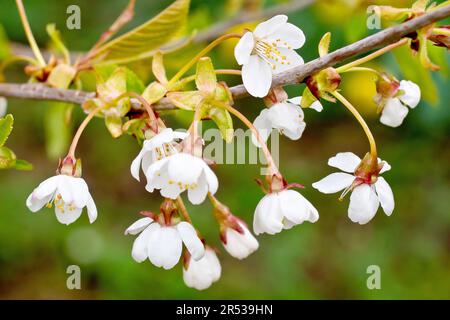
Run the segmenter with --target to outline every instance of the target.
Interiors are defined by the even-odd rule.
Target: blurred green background
[[[123,236],[123,230],[138,218],[140,209],[158,210],[160,198],[158,194],[150,194],[130,176],[129,165],[140,149],[129,135],[113,140],[100,120],[93,121],[83,135],[78,152],[83,161],[83,173],[97,204],[100,218],[90,226],[85,215],[69,227],[57,223],[52,210],[45,209],[33,215],[25,207],[25,199],[36,185],[55,172],[58,153],[71,135],[71,126],[54,127],[51,117],[68,106],[55,103],[9,99],[9,110],[15,117],[14,131],[7,143],[18,156],[33,163],[35,168],[32,172],[0,171],[0,298],[117,299],[253,298],[258,299],[375,299],[450,298],[450,145],[449,141],[450,121],[448,74],[448,53],[432,48],[432,59],[441,65],[442,71],[431,74],[420,67],[407,50],[398,50],[373,62],[372,66],[393,72],[400,79],[405,78],[419,82],[425,99],[408,116],[400,129],[387,128],[379,123],[371,97],[375,94],[370,75],[361,74],[344,77],[343,92],[367,118],[379,145],[380,157],[388,161],[393,169],[384,175],[394,191],[396,208],[389,218],[380,209],[373,221],[364,226],[351,223],[347,216],[348,199],[341,203],[335,195],[322,195],[309,186],[334,170],[327,166],[327,159],[338,152],[349,151],[362,155],[367,151],[367,142],[358,124],[341,105],[325,103],[325,112],[306,111],[307,129],[299,142],[281,138],[280,164],[286,179],[306,184],[303,194],[319,209],[320,217],[318,223],[301,225],[277,235],[259,237],[260,249],[244,261],[237,261],[224,252],[220,255],[223,269],[221,280],[205,291],[199,292],[184,285],[180,265],[169,271],[156,268],[148,262],[138,264],[131,257],[131,248],[134,238]],[[126,0],[91,1],[83,0],[58,1],[24,0],[33,31],[40,46],[45,47],[48,41],[44,25],[55,22],[70,50],[86,51],[126,5]],[[336,49],[372,33],[366,27],[366,7],[383,1],[337,1],[320,1],[308,9],[290,14],[290,20],[304,30],[308,43],[299,51],[307,62],[317,56],[317,44],[323,34],[330,30],[333,36],[331,48]],[[217,196],[251,225],[254,209],[263,194],[252,180],[260,173],[257,165],[222,165],[215,168],[221,184]],[[202,28],[236,13],[242,0],[216,1],[192,0],[190,29]],[[194,222],[210,243],[220,247],[217,224],[212,216],[210,203],[188,207]],[[26,39],[13,1],[1,1],[0,22],[9,40],[26,44]],[[144,22],[168,5],[171,1],[138,0],[135,18],[126,29]],[[237,67],[232,54],[233,42],[218,48],[212,55],[216,67]],[[67,290],[66,285],[66,267],[73,264],[80,265],[82,272],[82,290]],[[81,30],[66,30],[66,7],[75,3],[81,7]],[[367,269],[371,264],[381,267],[381,290],[370,290],[366,287]],[[235,104],[252,120],[259,112],[263,102],[245,98]],[[195,53],[196,48],[188,48],[166,58],[171,73],[184,61]],[[25,82],[22,64],[8,68],[5,75],[8,82]],[[130,65],[148,84],[151,59]],[[168,122],[175,127],[188,127],[188,113],[170,113]],[[250,10],[276,5],[281,1],[246,1]],[[79,124],[83,116],[81,109],[75,108],[73,127]],[[384,1],[393,5],[409,5],[412,1]],[[289,88],[291,95],[298,95],[303,90]],[[235,78],[225,78],[231,85],[240,82]]]

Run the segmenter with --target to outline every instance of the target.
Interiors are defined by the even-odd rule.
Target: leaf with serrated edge
[[[101,62],[139,55],[156,49],[170,41],[172,37],[176,35],[186,23],[190,0],[177,0],[154,18],[123,35],[105,44],[96,50],[94,58],[95,62]]]
[[[12,115],[11,114],[7,114],[5,118],[0,119],[0,147],[4,145],[10,134],[13,128],[13,124],[14,120]]]

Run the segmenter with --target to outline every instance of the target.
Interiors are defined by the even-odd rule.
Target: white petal
[[[304,63],[304,61],[302,57],[295,51],[290,49],[284,48],[278,48],[278,49],[281,54],[281,56],[285,57],[285,61],[284,59],[280,59],[277,61],[270,60],[274,63],[275,67],[273,73],[276,74],[283,72],[297,66],[305,64]]]
[[[249,94],[253,96],[262,98],[266,96],[270,89],[272,81],[272,70],[270,65],[266,62],[255,55],[251,55],[249,59],[247,64],[243,65],[242,70],[242,77],[243,83],[245,87]]]
[[[190,186],[188,190],[188,198],[191,203],[195,205],[201,204],[206,198],[209,189],[207,181],[204,172],[202,172],[198,181],[195,186]]]
[[[321,112],[323,109],[323,107],[321,103],[317,100],[318,101],[313,102],[310,106],[309,108],[314,110],[318,112]]]
[[[296,105],[300,106],[301,104],[302,97],[300,96],[296,97],[295,97],[288,99],[287,100],[287,101],[295,105]]]
[[[149,217],[145,217],[136,221],[126,229],[124,234],[126,235],[131,234],[131,235],[135,235],[139,233],[143,230],[153,222],[153,219]]]
[[[159,233],[160,225],[157,223],[153,223],[143,230],[141,234],[136,238],[133,244],[132,252],[132,256],[133,258],[136,262],[140,263],[144,261],[148,258],[148,248],[149,240],[153,233]]]
[[[191,259],[188,264],[187,269],[183,268],[183,279],[185,283],[188,287],[194,288],[198,290],[203,290],[211,286],[212,283],[217,281],[220,277],[221,273],[221,266],[216,254],[212,249],[208,248],[205,253],[204,257],[198,261]]]
[[[142,149],[141,150],[137,156],[132,162],[130,168],[131,175],[138,181],[140,181],[139,172],[142,159],[145,153],[149,151]]]
[[[59,180],[61,179],[61,175],[56,175],[45,180],[41,183],[39,185],[33,192],[33,197],[37,199],[41,199],[48,196],[49,195],[54,193],[58,185]]]
[[[384,178],[382,177],[378,177],[377,181],[375,184],[375,188],[378,195],[379,200],[384,211],[386,215],[390,216],[392,213],[394,209],[395,205],[393,193],[391,188]]]
[[[82,208],[76,208],[78,207],[72,208],[68,208],[70,207],[66,204],[62,207],[55,205],[55,214],[58,221],[63,224],[68,225],[76,221],[80,216],[82,212]]]
[[[92,201],[93,202],[92,198],[89,192],[88,186],[84,179],[83,178],[69,177],[73,179],[71,179],[73,204],[77,207],[82,208],[87,205],[88,201]]]
[[[94,201],[91,195],[89,193],[88,195],[88,200],[86,205],[88,217],[91,224],[97,219],[97,209]]]
[[[304,121],[304,114],[302,108],[294,104],[287,102],[282,103],[278,103],[271,107],[268,112],[268,117],[271,123],[272,123],[272,127],[278,129],[281,133],[285,135],[292,140],[298,140],[301,136],[304,130],[306,125]]]
[[[269,43],[276,43],[276,47],[289,47],[293,49],[297,49],[302,47],[305,43],[306,39],[305,35],[301,29],[294,25],[290,23],[285,23],[278,27],[275,32],[270,35],[266,38]],[[282,41],[277,41],[279,39]]]
[[[52,196],[51,194],[41,199],[35,198],[33,194],[34,193],[30,194],[26,201],[26,204],[30,211],[34,212],[33,213],[38,211],[51,200]]]
[[[343,152],[337,154],[333,157],[328,160],[328,165],[339,169],[345,172],[353,173],[359,165],[361,161],[361,160],[358,156],[351,152]]]
[[[265,107],[255,119],[253,123],[254,126],[257,130],[259,134],[264,142],[267,141],[268,138],[272,130],[272,124],[268,116],[270,111],[266,108]],[[252,141],[255,146],[260,147],[261,147],[261,145],[255,135],[252,132]]]
[[[231,228],[227,228],[225,232],[226,242],[224,245],[225,248],[230,255],[238,259],[243,259],[247,257],[252,253],[257,250],[259,246],[258,242],[245,225],[239,222],[239,226],[243,229],[243,234],[242,234]]]
[[[175,225],[178,231],[182,240],[189,252],[192,258],[197,261],[203,257],[205,253],[205,249],[204,245],[198,236],[196,231],[192,225],[187,222],[183,221]]]
[[[204,162],[204,166],[203,170],[205,175],[209,190],[210,193],[214,195],[217,191],[219,184],[217,176],[215,174],[211,168],[205,163]]]
[[[352,184],[355,179],[355,176],[345,173],[339,172],[337,173],[333,173],[327,176],[319,181],[312,184],[313,187],[323,193],[328,194],[335,193],[340,191],[348,187]]]
[[[378,159],[379,165],[382,161],[383,162],[383,166],[381,170],[380,169],[380,174],[381,174],[390,170],[391,170],[391,168],[390,164],[386,161],[384,161],[379,158]]]
[[[408,113],[408,108],[401,103],[399,99],[394,98],[392,99],[388,99],[381,113],[380,122],[388,126],[393,127],[397,127],[401,125],[404,119]]]
[[[255,212],[253,225],[255,234],[258,235],[262,233],[275,234],[281,232],[283,228],[283,222],[282,224],[283,217],[280,206],[278,195],[277,193],[270,193],[263,197],[256,207]]]
[[[284,190],[279,193],[281,211],[285,218],[295,225],[303,223],[309,216],[309,208],[305,202],[303,196],[299,193],[293,190]]]
[[[203,168],[203,160],[190,154],[184,153],[179,153],[169,157],[168,170],[169,177],[176,182],[180,182],[184,185],[189,185],[197,182],[199,178]]]
[[[411,108],[415,108],[419,103],[421,98],[421,91],[419,86],[413,82],[404,80],[400,81],[400,85],[399,89],[405,92],[402,96],[399,96],[399,99],[405,104]]]
[[[57,192],[61,195],[62,199],[65,203],[72,203],[74,199],[73,197],[75,184],[74,180],[72,180],[76,178],[65,175],[60,175],[60,179],[58,181]]]
[[[350,199],[350,204],[348,210],[348,215],[351,221],[361,224],[365,224],[369,222],[375,215],[378,209],[379,205],[379,201],[377,196],[375,192],[372,187],[366,184],[362,184],[364,185],[357,186],[352,192]]]
[[[185,190],[183,186],[183,188],[180,188],[177,184],[173,183],[171,184],[167,184],[161,188],[160,193],[163,197],[169,198],[174,200]]]
[[[176,228],[172,227],[161,227],[158,231],[154,233],[150,236],[148,248],[148,255],[150,260],[154,265],[158,267],[162,267],[167,270],[173,268],[178,262],[181,256],[182,248],[182,241],[178,232]]]
[[[234,50],[234,54],[237,61],[239,65],[243,65],[247,64],[251,54],[254,47],[254,41],[253,34],[250,32],[246,32],[241,38],[237,44]]]
[[[270,19],[259,24],[258,25],[253,32],[256,37],[261,38],[268,36],[275,32],[277,30],[287,22],[288,18],[286,15],[276,15]]]

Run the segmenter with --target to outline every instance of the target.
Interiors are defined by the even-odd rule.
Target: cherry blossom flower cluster
[[[320,112],[324,110],[323,101],[339,102],[349,110],[362,127],[371,148],[362,158],[351,152],[342,152],[328,159],[328,165],[343,171],[332,173],[311,186],[324,194],[342,192],[340,200],[351,192],[347,215],[353,223],[365,224],[373,219],[380,206],[387,216],[391,216],[395,206],[393,193],[387,181],[381,175],[389,171],[392,166],[379,158],[374,138],[367,125],[356,109],[338,92],[342,73],[362,70],[358,66],[368,61],[364,59],[336,68],[327,68],[305,79],[306,88],[301,96],[289,98],[283,88],[272,88],[272,78],[278,73],[303,64],[305,60],[295,51],[305,44],[306,38],[302,30],[289,22],[286,15],[278,15],[239,35],[234,52],[236,60],[242,68],[239,74],[247,91],[254,97],[262,98],[266,106],[252,122],[235,109],[226,84],[217,81],[216,73],[209,58],[201,57],[193,62],[191,66],[197,62],[196,91],[179,91],[179,87],[181,72],[168,82],[160,57],[153,62],[160,64],[152,69],[157,80],[148,86],[140,99],[148,112],[147,125],[142,129],[143,135],[142,148],[130,165],[131,176],[140,182],[142,173],[145,178],[145,190],[151,193],[159,193],[163,199],[158,212],[147,210],[141,212],[143,217],[132,223],[125,231],[125,235],[136,235],[131,252],[132,257],[138,264],[148,260],[156,267],[172,270],[181,260],[183,280],[187,286],[201,290],[208,288],[221,277],[222,270],[217,248],[203,237],[195,227],[183,201],[183,195],[194,206],[210,200],[219,228],[220,242],[227,253],[237,259],[245,259],[259,248],[259,244],[254,235],[268,234],[273,235],[307,222],[318,222],[319,214],[315,206],[296,189],[305,187],[298,183],[289,183],[275,164],[265,142],[274,129],[291,140],[300,140],[306,127],[304,109],[310,108]],[[252,142],[262,149],[268,161],[268,174],[257,182],[265,194],[255,207],[252,229],[215,196],[219,188],[219,181],[208,160],[201,157],[204,143],[197,125],[204,119],[213,119],[218,124],[227,122],[231,112],[252,130]],[[26,200],[27,207],[34,213],[45,207],[54,207],[56,218],[60,223],[68,225],[76,221],[85,207],[91,224],[97,219],[97,209],[86,182],[81,176],[81,161],[75,158],[74,151],[79,138],[77,134],[68,154],[58,165],[57,174],[41,183]],[[376,75],[375,83],[377,90],[374,100],[379,107],[380,123],[396,128],[402,124],[409,111],[419,105],[421,93],[417,85],[407,80],[398,80],[392,75],[365,68]],[[186,133],[167,127],[162,119],[152,110],[151,105],[166,97],[177,106],[194,112],[192,124]],[[79,130],[80,134],[89,120],[105,106],[100,97]],[[319,44],[320,56],[328,53],[331,35],[327,33]],[[125,94],[118,91],[108,101],[124,104]],[[402,40],[391,48],[381,49],[380,54],[408,42]],[[113,87],[107,83],[106,88],[113,91]]]

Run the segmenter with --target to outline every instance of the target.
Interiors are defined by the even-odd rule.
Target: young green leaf
[[[66,64],[70,64],[70,55],[68,50],[64,44],[61,38],[60,32],[57,30],[55,24],[48,24],[46,27],[47,34],[49,35],[55,48],[56,49],[63,54],[65,61]]]
[[[223,108],[213,107],[208,108],[206,117],[207,117],[214,121],[220,131],[222,138],[228,143],[232,141],[234,133],[233,128],[233,123],[232,118],[229,112]]]
[[[12,150],[8,148],[3,146],[4,147],[0,147],[0,169],[8,169],[14,166],[14,165],[16,161],[16,156]]]
[[[13,124],[14,120],[12,115],[10,114],[9,114],[5,117],[1,119],[0,120],[0,147],[4,145],[10,134],[13,128]]]
[[[157,49],[171,40],[185,25],[189,8],[190,0],[177,0],[155,17],[147,22],[123,35],[99,47],[95,52],[94,61],[99,62],[104,62],[124,58],[128,58],[142,54]]]
[[[22,160],[18,159],[15,162],[14,167],[16,170],[27,171],[31,170],[33,169],[33,165],[27,161],[26,160]]]

